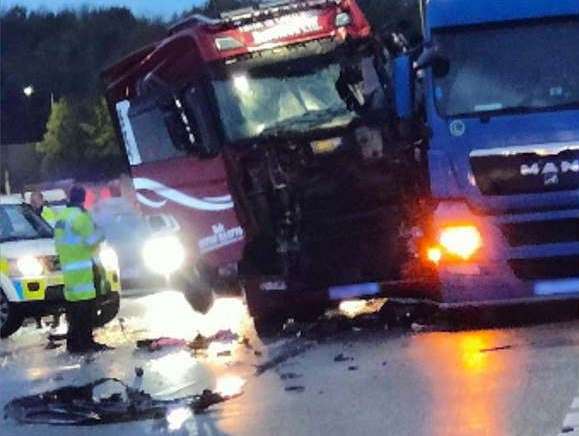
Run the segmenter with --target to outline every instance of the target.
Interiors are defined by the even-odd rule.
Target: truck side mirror
[[[414,112],[414,72],[412,66],[412,60],[409,54],[404,54],[395,58],[393,62],[393,70],[395,106],[397,116],[402,119],[407,119],[413,116]]]
[[[419,57],[416,63],[415,70],[422,70],[431,67],[435,77],[440,78],[444,77],[449,74],[450,68],[450,62],[448,58],[436,47],[430,47],[423,51],[423,52]]]

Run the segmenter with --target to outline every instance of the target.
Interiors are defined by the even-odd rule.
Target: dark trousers
[[[68,323],[67,344],[67,350],[73,352],[79,352],[88,351],[94,343],[93,332],[94,319],[96,314],[96,309],[95,300],[86,300],[88,301],[70,302],[67,305],[67,319]]]

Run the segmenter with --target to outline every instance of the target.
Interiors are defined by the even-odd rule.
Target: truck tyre
[[[22,325],[24,318],[14,303],[10,302],[2,290],[0,288],[0,338],[7,338],[18,330]]]
[[[266,340],[274,337],[279,335],[283,329],[284,324],[288,317],[277,314],[278,315],[256,316],[253,317],[254,327],[258,337],[262,340]]]
[[[116,317],[119,311],[120,307],[120,296],[118,292],[114,292],[112,299],[103,304],[99,305],[97,308],[97,312],[95,318],[94,327],[103,327],[111,321]]]

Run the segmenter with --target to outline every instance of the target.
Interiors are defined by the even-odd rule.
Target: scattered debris
[[[293,386],[289,386],[285,387],[285,391],[290,392],[296,392],[300,393],[305,391],[305,387],[300,385],[291,385]]]
[[[479,350],[479,352],[483,353],[495,351],[499,351],[512,349],[514,347],[511,345],[503,345],[505,346],[500,346],[482,349]]]
[[[239,335],[235,333],[230,330],[220,330],[214,335],[210,338],[209,338],[211,342],[231,342],[238,341],[239,339]]]
[[[209,347],[210,343],[210,341],[204,336],[200,334],[198,334],[188,345],[189,348],[195,351],[205,350]]]
[[[411,330],[416,333],[433,331],[434,330],[434,326],[421,324],[414,322],[410,325]]]
[[[291,372],[287,373],[284,373],[280,374],[280,378],[283,380],[288,380],[300,378],[302,377],[302,375],[296,373]]]
[[[256,374],[257,376],[261,375],[267,371],[276,367],[282,363],[305,352],[314,346],[315,342],[304,342],[304,340],[298,338],[285,343],[282,351],[266,362],[256,367]]]
[[[143,391],[131,388],[118,379],[104,378],[83,386],[70,386],[40,394],[14,399],[4,407],[5,416],[20,423],[26,424],[75,425],[83,426],[107,424],[140,420],[164,418],[168,411],[176,407],[188,408],[195,413],[201,413],[211,406],[233,398],[235,396],[224,396],[209,390],[204,390],[201,394],[170,400],[158,400]]]
[[[358,366],[352,365],[354,366],[349,366],[348,369],[350,371],[354,371],[358,370]]]
[[[353,357],[347,356],[345,356],[342,352],[334,357],[334,362],[340,362],[353,361],[354,359]]]
[[[161,338],[138,340],[137,343],[137,348],[142,349],[146,349],[150,352],[158,351],[164,348],[171,347],[182,347],[187,345],[187,341],[183,339],[179,339],[166,337],[159,337]]]

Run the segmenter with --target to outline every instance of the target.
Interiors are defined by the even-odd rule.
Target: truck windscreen
[[[523,24],[465,28],[440,31],[434,34],[434,42],[450,63],[449,74],[434,79],[435,86],[434,95],[438,110],[444,116],[476,115],[482,113],[516,113],[569,108],[579,108],[579,51],[576,46],[579,39],[579,18],[561,20],[528,22]]]
[[[324,56],[317,58],[298,59],[287,62],[243,68],[238,65],[235,70],[227,71],[214,78],[213,85],[219,108],[220,119],[227,139],[232,142],[249,139],[260,135],[301,133],[319,128],[328,128],[345,126],[357,116],[356,112],[340,92],[337,85],[340,79],[344,77],[344,64],[330,57]],[[383,95],[371,58],[362,58],[357,62],[350,59],[349,63],[359,67],[360,82],[348,84],[358,89],[362,105],[374,100],[377,93]]]

